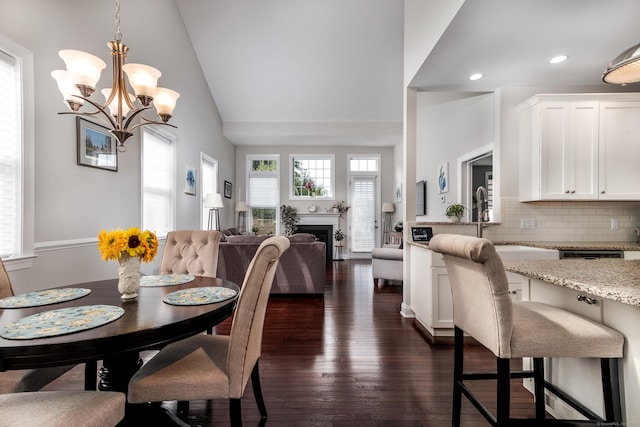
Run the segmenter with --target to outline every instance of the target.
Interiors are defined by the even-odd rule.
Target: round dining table
[[[94,369],[98,360],[103,361],[99,374],[100,381],[97,387],[101,390],[126,392],[130,378],[141,367],[140,350],[158,349],[169,343],[177,341],[207,330],[229,317],[233,312],[240,289],[235,283],[222,279],[194,276],[193,280],[186,283],[166,286],[142,286],[136,299],[122,300],[117,289],[117,279],[75,284],[63,288],[82,288],[91,290],[87,295],[70,301],[27,308],[0,308],[0,332],[7,325],[38,313],[70,307],[101,305],[121,307],[125,313],[115,320],[92,329],[55,336],[29,339],[8,339],[0,337],[0,371],[86,363]],[[162,301],[167,295],[180,290],[199,287],[220,287],[232,289],[233,296],[223,301],[198,305],[173,305]],[[95,388],[95,375],[93,382]]]

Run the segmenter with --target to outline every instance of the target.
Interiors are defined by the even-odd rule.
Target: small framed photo
[[[77,117],[77,165],[93,167],[117,172],[118,168],[117,147],[117,141],[115,137],[109,133],[107,128],[92,122],[81,117]]]
[[[227,198],[231,198],[232,196],[232,183],[229,183],[231,182],[225,180],[224,183],[224,197]]]

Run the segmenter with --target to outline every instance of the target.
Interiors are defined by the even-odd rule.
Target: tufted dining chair
[[[81,391],[41,391],[0,395],[0,424],[4,427],[20,427],[27,426],[50,427],[115,427],[125,416],[125,393],[115,392]]]
[[[15,370],[11,370],[0,372],[0,394],[33,391],[39,390],[54,380],[74,367],[74,365],[61,366],[31,369]],[[8,275],[3,262],[0,258],[0,298],[10,297],[14,295],[13,289]]]
[[[503,264],[491,241],[474,237],[439,233],[430,240],[429,249],[442,254],[449,276],[453,300],[454,336],[454,377],[452,426],[460,426],[462,394],[468,398],[492,426],[518,425],[622,425],[622,418],[618,372],[618,359],[623,356],[624,336],[618,332],[606,326],[557,307],[532,301],[513,302],[509,296],[507,279]],[[576,357],[600,359],[604,404],[604,418],[584,406],[545,379],[543,357],[552,358]],[[515,419],[510,417],[510,382],[512,378],[534,378],[535,419]],[[497,361],[497,373],[463,373],[465,332],[496,355]],[[547,420],[545,414],[545,389],[568,404],[588,420]],[[464,381],[497,379],[497,407],[495,416],[479,401]],[[510,372],[510,359],[533,357],[533,371]]]
[[[203,230],[180,230],[168,232],[165,244],[162,254],[161,261],[159,270],[160,274],[189,274],[210,277],[216,277],[219,248],[219,243],[223,234],[219,231]]]
[[[267,413],[260,387],[258,361],[261,353],[264,320],[271,286],[280,257],[289,246],[289,239],[282,236],[268,238],[261,243],[246,272],[231,325],[230,335],[198,335],[166,346],[147,362],[130,380],[127,400],[132,403],[158,402],[168,400],[188,401],[195,400],[228,399],[232,427],[241,425],[241,401],[247,382],[251,378],[255,397],[262,419],[266,421]]]

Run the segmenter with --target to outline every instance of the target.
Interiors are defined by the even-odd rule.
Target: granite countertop
[[[576,241],[559,241],[523,242],[508,242],[494,241],[494,245],[521,245],[541,248],[563,250],[612,250],[635,251],[640,251],[640,243],[632,242],[606,242],[586,241],[582,242]]]
[[[504,261],[505,270],[549,283],[633,306],[640,307],[640,260],[608,259],[589,260],[581,259],[564,259],[562,260],[524,260]]]

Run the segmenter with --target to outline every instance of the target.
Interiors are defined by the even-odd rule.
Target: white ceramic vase
[[[118,290],[121,294],[121,299],[126,300],[135,299],[140,286],[140,265],[141,261],[140,257],[128,257],[122,257],[118,259],[119,264],[118,273],[119,280],[118,283]]]

